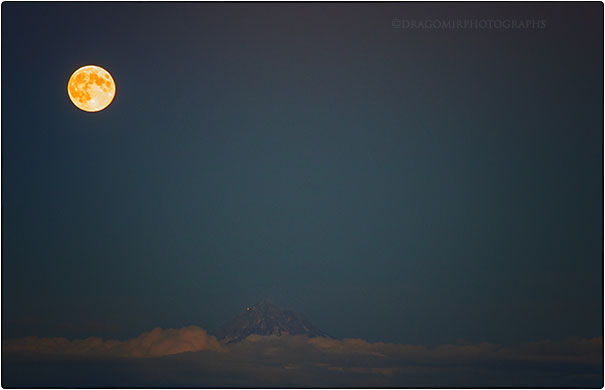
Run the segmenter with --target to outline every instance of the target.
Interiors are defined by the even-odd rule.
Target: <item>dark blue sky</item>
[[[174,327],[195,324],[211,331],[263,297],[302,314],[334,337],[359,337],[374,341],[433,344],[462,340],[506,343],[573,336],[590,337],[602,335],[603,177],[602,3],[559,4],[316,4],[2,3],[2,283],[3,337],[40,336],[81,336],[128,337],[157,326]],[[70,103],[65,86],[73,70],[94,63],[109,70],[117,83],[117,97],[106,110],[93,114],[80,111]],[[548,27],[534,30],[393,30],[392,18],[543,18]]]

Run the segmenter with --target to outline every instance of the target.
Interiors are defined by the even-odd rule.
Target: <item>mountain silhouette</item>
[[[253,334],[258,335],[306,335],[310,337],[322,336],[323,337],[330,337],[301,316],[290,310],[282,310],[266,300],[262,300],[253,306],[248,307],[246,311],[237,316],[214,333],[218,340],[225,343],[231,343],[238,342]]]

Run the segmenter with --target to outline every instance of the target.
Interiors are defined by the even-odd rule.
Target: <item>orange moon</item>
[[[95,65],[87,65],[76,70],[71,76],[68,82],[68,95],[73,104],[80,109],[87,112],[97,112],[106,108],[112,101],[115,95],[116,89],[115,83],[110,73],[103,68]]]

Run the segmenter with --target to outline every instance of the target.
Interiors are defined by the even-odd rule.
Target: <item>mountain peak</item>
[[[317,328],[307,320],[303,318],[295,312],[288,310],[282,310],[267,300],[262,300],[257,303],[246,308],[244,312],[240,314],[216,332],[216,337],[221,341],[227,343],[231,343],[240,341],[253,334],[260,335],[305,335],[309,337],[321,336],[324,337],[330,337]]]

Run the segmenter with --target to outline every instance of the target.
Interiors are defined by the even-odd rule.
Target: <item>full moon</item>
[[[68,95],[73,104],[80,109],[87,112],[96,112],[105,109],[112,101],[115,95],[116,87],[114,80],[108,71],[101,67],[94,65],[87,65],[76,70],[71,76],[68,82]]]

